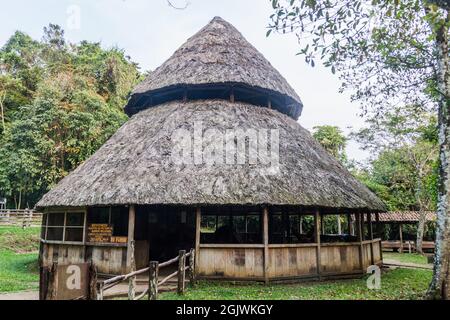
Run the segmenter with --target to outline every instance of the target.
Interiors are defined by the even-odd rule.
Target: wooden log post
[[[373,232],[372,220],[372,216],[371,213],[367,213],[367,217],[368,233],[369,240],[371,241],[370,244],[371,261],[371,265],[374,265],[375,261],[374,256],[373,239],[374,239]]]
[[[383,261],[383,257],[382,242],[383,232],[384,228],[381,224],[380,221],[380,217],[379,213],[376,213],[375,217],[376,221],[376,223],[377,237],[380,238],[379,248],[380,254],[380,260]]]
[[[403,234],[402,225],[400,222],[399,227],[399,236],[400,244],[399,253],[403,253]]]
[[[341,235],[342,233],[341,217],[338,213],[337,218],[337,225],[338,235]]]
[[[320,237],[321,227],[321,215],[319,210],[318,208],[315,212],[314,219],[314,236],[317,247],[316,248],[316,254],[317,274],[319,279],[321,279],[321,241]]]
[[[96,300],[97,294],[97,283],[98,281],[97,270],[94,264],[91,261],[89,268],[89,285],[88,300]]]
[[[321,234],[324,235],[326,234],[324,219],[324,215],[320,213],[320,220]]]
[[[158,296],[158,279],[159,267],[159,263],[155,261],[151,261],[149,265],[149,283],[148,300],[157,300]]]
[[[348,214],[346,215],[347,219],[347,225],[348,235],[352,235],[352,231],[351,228],[352,230],[351,222],[352,224],[351,218],[351,214]]]
[[[198,277],[197,272],[199,264],[200,245],[201,231],[201,209],[199,206],[196,210],[196,226],[195,245],[195,261],[194,263],[195,265],[194,276],[196,280]]]
[[[128,272],[131,272],[132,266],[132,260],[134,257],[134,245],[132,248],[132,243],[134,242],[135,224],[135,207],[134,205],[130,205],[129,210],[128,232],[127,253],[127,268]]]
[[[104,283],[102,282],[97,282],[97,293],[96,300],[104,300]]]
[[[357,213],[355,214],[356,232],[357,240],[359,243],[359,252],[360,268],[363,272],[364,273],[365,273],[363,257],[363,241],[362,220],[362,215]]]
[[[47,292],[45,299],[46,300],[56,300],[57,294],[57,288],[58,284],[57,282],[58,278],[57,274],[58,262],[53,262],[51,267],[49,271],[48,281],[47,283],[48,287]]]
[[[186,252],[185,250],[181,250],[180,252],[179,250],[178,267],[178,282],[177,293],[180,295],[184,294],[185,290],[185,266],[186,260],[185,262],[186,256]]]
[[[269,210],[267,206],[266,205],[263,209],[263,234],[264,254],[263,263],[264,281],[267,285],[269,282],[269,246],[268,248],[269,240],[269,232],[268,228],[269,220]]]
[[[191,249],[189,257],[189,271],[188,276],[191,288],[192,287],[194,287],[195,283],[195,249]]]
[[[129,278],[128,296],[128,300],[134,300],[136,296],[136,276],[133,276]],[[130,272],[132,272],[136,271],[135,254],[135,243],[134,239],[131,243],[130,247],[131,251],[130,256],[130,263],[131,265]]]
[[[300,219],[299,224],[299,233],[302,234],[303,234],[303,216],[300,216],[299,221]]]

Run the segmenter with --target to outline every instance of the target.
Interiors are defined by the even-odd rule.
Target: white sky
[[[66,31],[68,41],[77,42],[81,40],[100,41],[104,47],[117,46],[124,49],[127,55],[140,65],[142,70],[153,70],[165,61],[180,46],[191,36],[204,26],[215,16],[220,16],[231,23],[278,69],[300,96],[304,104],[304,109],[299,121],[301,125],[310,130],[316,125],[338,125],[345,133],[349,132],[348,127],[359,128],[364,122],[358,115],[359,107],[358,103],[351,103],[348,94],[340,94],[338,90],[340,85],[339,79],[328,70],[320,66],[312,68],[305,63],[303,57],[295,55],[299,50],[295,37],[291,35],[273,35],[266,39],[267,26],[272,9],[269,0],[189,0],[191,5],[185,10],[177,10],[170,8],[165,0],[43,0],[37,1],[16,0],[2,2],[0,13],[0,47],[18,29],[37,39],[42,38],[42,28],[50,22],[60,24]],[[350,142],[347,151],[349,158],[360,160],[367,158],[368,154],[359,149],[356,143]],[[72,28],[71,9],[75,7],[80,9],[80,28]],[[172,0],[175,5],[183,6],[186,0]]]

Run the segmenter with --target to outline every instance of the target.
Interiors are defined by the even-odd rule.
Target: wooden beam
[[[264,270],[264,276],[266,285],[269,281],[269,245],[268,247],[269,241],[269,232],[268,228],[269,220],[269,211],[267,206],[266,205],[263,209],[263,234],[264,254],[264,262],[263,260],[264,266],[263,264]]]
[[[320,238],[321,222],[321,215],[319,209],[316,209],[314,217],[314,234],[315,242],[317,243],[316,252],[317,276],[318,274],[319,280],[321,277],[321,248],[320,244],[321,242]]]
[[[399,227],[399,233],[400,247],[399,252],[402,253],[403,253],[403,236],[402,225],[400,222]]]
[[[201,209],[202,208],[198,207],[196,209],[196,227],[195,246],[195,270],[198,270],[199,262],[200,245],[201,229]],[[193,276],[197,277],[197,273]]]
[[[128,232],[127,253],[127,270],[131,272],[132,266],[132,260],[134,256],[134,252],[131,251],[135,249],[132,243],[133,241],[134,243],[135,222],[135,208],[134,204],[129,206],[128,228]]]

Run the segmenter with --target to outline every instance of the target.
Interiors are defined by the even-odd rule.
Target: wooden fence
[[[41,226],[43,214],[32,210],[0,210],[0,226],[20,226],[24,228],[27,227],[36,227]]]
[[[102,281],[96,282],[95,286],[97,300],[104,300],[104,292],[123,282],[128,280],[129,289],[128,292],[128,300],[141,300],[147,296],[149,300],[157,300],[158,294],[158,288],[165,284],[170,280],[177,277],[177,293],[181,295],[185,292],[186,273],[191,285],[195,284],[195,251],[193,248],[187,255],[185,251],[180,251],[178,256],[166,262],[160,263],[152,260],[149,264],[149,267],[123,275],[118,276]],[[148,273],[148,288],[138,295],[136,293],[136,276]],[[177,270],[163,279],[159,280],[159,271],[177,263],[179,264]],[[185,265],[188,258],[188,266]]]

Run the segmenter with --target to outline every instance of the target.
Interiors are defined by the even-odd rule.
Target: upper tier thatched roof
[[[335,212],[340,208],[341,212],[372,211],[385,211],[381,201],[354,177],[314,140],[308,131],[304,129],[293,119],[274,110],[242,103],[233,103],[223,100],[199,100],[185,103],[175,101],[142,111],[133,117],[94,155],[63,180],[38,203],[38,208],[66,206],[70,207],[108,205],[147,204],[220,205],[222,204],[287,205],[313,207],[320,207]],[[195,164],[175,165],[171,157],[174,144],[172,133],[181,128],[191,131],[195,123],[201,122],[204,130],[214,128],[225,134],[227,129],[279,129],[279,172],[270,174],[263,165],[242,165],[216,164],[209,166],[205,164]]]
[[[237,29],[220,17],[216,17],[205,27],[192,37],[183,45],[162,65],[150,74],[133,92],[129,102],[125,109],[130,116],[145,108],[177,99],[182,99],[184,94],[193,99],[196,97],[211,98],[204,95],[210,92],[212,97],[219,98],[219,94],[228,94],[226,90],[235,90],[236,100],[266,106],[269,98],[271,101],[272,107],[296,119],[300,116],[302,109],[302,102],[297,94],[284,78],[255,47],[250,44]]]

